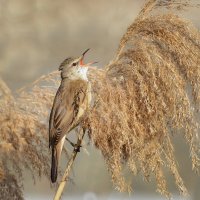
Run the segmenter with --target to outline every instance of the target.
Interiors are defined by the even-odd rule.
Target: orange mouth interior
[[[80,61],[80,65],[83,66],[84,65],[83,61],[83,57]]]

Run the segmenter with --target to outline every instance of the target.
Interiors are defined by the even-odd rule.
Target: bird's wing
[[[51,112],[50,116],[49,125],[49,146],[53,145],[52,144],[56,145],[63,137],[78,121],[77,116],[79,112],[79,108],[81,107],[85,100],[87,91],[87,85],[83,82],[79,82],[75,83],[69,83],[67,84],[63,87],[59,87],[59,88],[56,94]]]

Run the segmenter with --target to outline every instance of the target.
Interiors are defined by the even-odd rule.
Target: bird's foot
[[[83,146],[76,144],[75,143],[74,151],[76,152],[80,152],[80,148]]]
[[[80,149],[82,146],[74,143],[72,142],[66,137],[66,139],[72,146],[73,148],[74,146],[74,151],[79,152],[80,152]]]

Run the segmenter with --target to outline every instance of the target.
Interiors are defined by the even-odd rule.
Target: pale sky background
[[[13,91],[33,81],[43,75],[57,69],[59,65],[66,57],[80,55],[86,48],[92,48],[87,57],[87,61],[99,61],[99,66],[103,66],[109,62],[115,54],[120,39],[125,32],[127,27],[135,18],[143,4],[144,0],[104,0],[100,1],[88,0],[62,0],[58,1],[48,0],[0,0],[0,7],[0,75]],[[76,161],[73,176],[75,184],[70,184],[66,194],[80,194],[91,191],[101,195],[106,195],[113,191],[112,185],[100,153],[89,145],[88,150],[91,154],[81,153]],[[200,178],[191,173],[190,169],[191,167],[188,158],[189,154],[184,154],[186,147],[179,137],[175,142],[178,148],[176,153],[179,155],[180,167],[184,166],[182,173],[186,179],[186,184],[191,190],[192,196],[198,193],[200,182]],[[54,192],[48,180],[42,179],[34,187],[30,176],[27,174],[26,179],[25,189],[27,196],[39,194],[50,194]],[[134,177],[134,190],[137,194],[144,193],[156,195],[154,191],[156,185],[144,183],[141,177]],[[200,9],[194,8],[183,15],[194,22],[195,26],[200,27]],[[174,191],[174,185],[169,177],[170,187]],[[176,13],[182,15],[182,11]],[[94,199],[92,196],[86,199]]]

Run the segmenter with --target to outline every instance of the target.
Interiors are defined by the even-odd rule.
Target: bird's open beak
[[[91,62],[86,64],[82,61],[84,61],[84,58],[85,54],[91,49],[87,49],[87,51],[86,49],[80,58],[80,61],[79,62],[81,67],[85,67],[90,66],[98,62]]]

